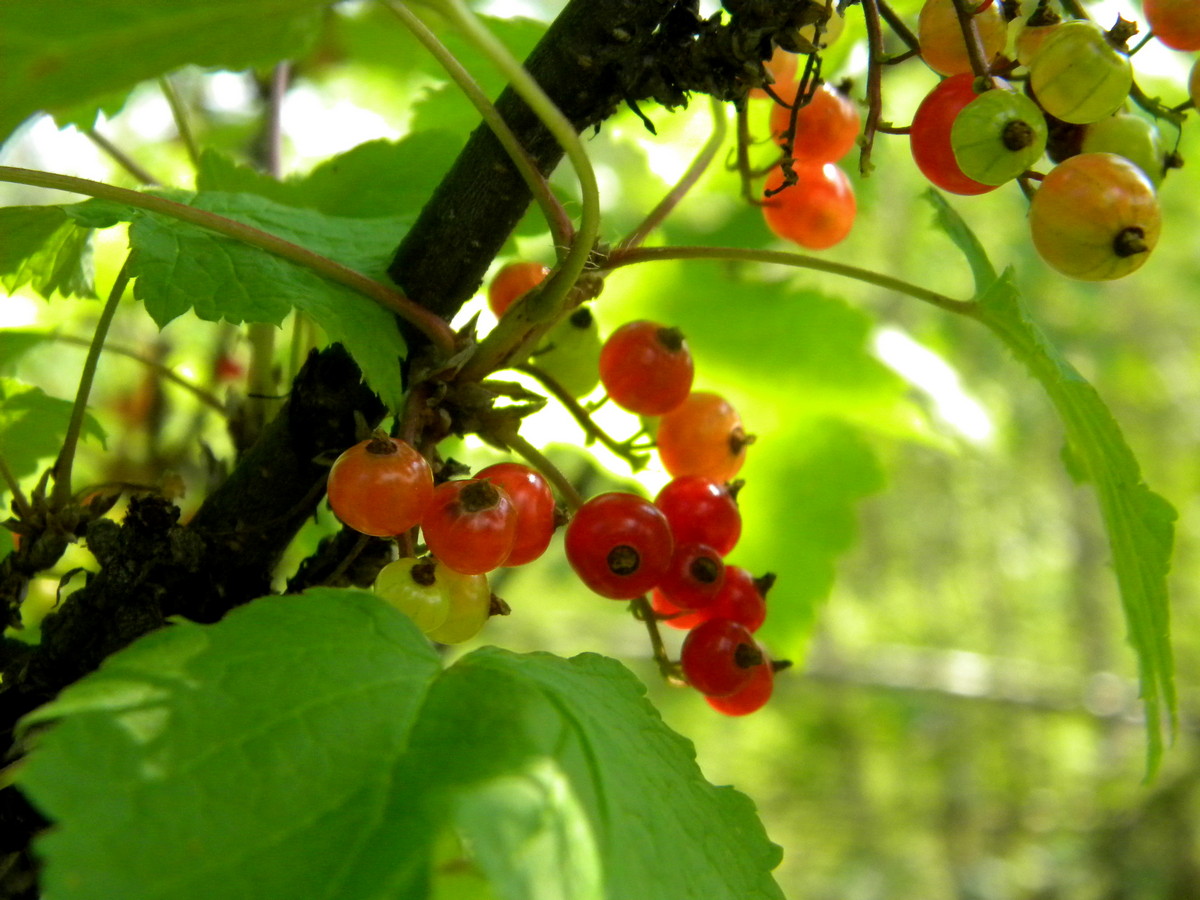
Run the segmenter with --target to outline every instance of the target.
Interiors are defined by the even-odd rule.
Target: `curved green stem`
[[[956,314],[977,318],[976,304],[970,302],[957,300],[896,278],[865,269],[804,254],[777,251],[721,247],[663,247],[659,248],[640,248],[612,254],[601,266],[602,270],[609,270],[636,263],[658,261],[706,259],[774,264],[827,272],[901,293]]]
[[[133,256],[130,252],[116,277],[107,300],[99,318],[84,365],[62,448],[54,466],[54,484],[52,499],[57,506],[65,506],[71,499],[71,479],[73,464],[100,355],[112,321],[130,279],[130,263]]]
[[[429,27],[406,6],[393,0],[384,0],[385,6],[396,15],[439,63],[479,113],[510,157],[542,211],[560,256],[565,254],[573,239],[574,228],[562,205],[554,195],[547,181],[478,83],[470,73]]]
[[[429,310],[413,302],[398,291],[324,256],[264,231],[223,216],[153,195],[77,177],[0,165],[0,181],[10,182],[66,191],[104,199],[173,218],[235,239],[310,269],[331,281],[341,284],[375,301],[407,321],[426,335],[443,352],[450,354],[455,350],[456,336],[447,323]]]
[[[563,501],[572,512],[583,504],[583,499],[569,479],[540,451],[514,429],[496,436],[527,461],[553,484]]]
[[[180,137],[183,142],[193,169],[199,171],[200,157],[198,146],[182,101],[170,80],[165,76],[159,79],[160,88],[168,104]]]
[[[161,182],[150,173],[135,160],[112,142],[93,128],[85,128],[81,131],[99,148],[140,183],[153,186],[161,185]]]
[[[617,251],[638,247],[652,231],[659,227],[705,172],[723,144],[727,133],[727,124],[724,104],[714,98],[710,100],[714,127],[709,139],[677,183],[643,221],[625,238],[617,246]]]
[[[107,344],[103,347],[105,352],[127,357],[140,363],[161,377],[192,393],[200,402],[225,416],[229,414],[223,403],[215,396],[198,385],[180,376],[170,368],[147,357],[135,350],[125,347]],[[92,341],[70,335],[50,334],[47,338],[60,342],[83,346],[91,346]]]
[[[526,70],[484,26],[461,0],[441,0],[432,5],[447,15],[462,32],[507,78],[511,87],[526,103],[562,148],[580,183],[581,207],[580,223],[569,250],[540,290],[532,293],[505,316],[478,346],[473,356],[458,374],[461,380],[479,379],[502,366],[515,347],[521,344],[532,326],[549,323],[562,311],[568,294],[578,281],[588,263],[599,232],[600,202],[596,176],[582,142],[569,121]]]

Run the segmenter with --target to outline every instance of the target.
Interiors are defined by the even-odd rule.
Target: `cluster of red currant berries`
[[[986,0],[973,8],[970,17],[988,77],[978,77],[954,0],[924,0],[916,27],[921,59],[944,79],[923,99],[908,130],[913,159],[927,179],[942,190],[963,195],[983,194],[1017,178],[1031,198],[1029,219],[1032,244],[1048,265],[1065,275],[1083,280],[1111,280],[1131,273],[1143,265],[1159,239],[1161,219],[1156,190],[1177,157],[1165,149],[1156,121],[1128,109],[1134,75],[1125,43],[1136,29],[1123,20],[1107,32],[1087,18],[1063,21],[1045,0],[1015,28],[1009,57],[1010,28],[998,5]],[[784,185],[783,168],[776,166],[766,180],[764,214],[774,233],[810,249],[831,246],[847,234],[853,219],[853,196],[841,199],[828,163],[835,146],[853,147],[859,120],[852,104],[825,85],[808,94],[807,105],[795,102],[796,88],[774,57],[768,67],[775,79],[775,94],[788,105],[772,109],[772,131],[794,158],[798,186],[777,192]],[[1156,38],[1171,49],[1200,51],[1200,15],[1193,0],[1145,0],[1142,11]],[[1200,98],[1200,61],[1194,65],[1188,87],[1194,105]],[[1045,153],[1054,165],[1045,176],[1031,170]],[[813,174],[812,154],[826,167],[824,181]],[[1018,91],[1006,78],[1025,83]]]
[[[396,537],[419,525],[431,559],[402,558],[384,567],[376,580],[375,592],[408,615],[430,637],[445,644],[463,642],[478,632],[494,609],[486,574],[501,566],[520,566],[539,558],[549,545],[557,523],[555,500],[547,482],[537,471],[518,463],[501,463],[487,467],[468,479],[449,480],[435,486],[428,462],[408,443],[379,434],[343,452],[331,467],[326,487],[331,508],[342,522],[365,535]]]

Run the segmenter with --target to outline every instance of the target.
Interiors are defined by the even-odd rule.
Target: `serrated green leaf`
[[[0,283],[9,294],[28,284],[41,296],[48,298],[57,292],[65,296],[94,297],[90,247],[90,231],[77,225],[60,205],[0,208]]]
[[[0,453],[16,477],[21,478],[36,472],[40,462],[58,454],[67,430],[73,403],[48,396],[40,389],[9,378],[0,378]],[[83,435],[96,440],[103,445],[106,439],[105,432],[89,414],[85,419]]]
[[[123,214],[130,219],[131,271],[136,278],[134,292],[160,327],[191,310],[204,320],[279,324],[294,308],[310,315],[332,341],[341,342],[353,356],[370,385],[392,409],[398,408],[403,392],[398,361],[406,348],[394,315],[375,302],[302,267],[241,242],[167,217],[126,208]],[[194,195],[190,205],[257,227],[375,277],[382,277],[393,251],[410,224],[408,217],[368,218],[331,217],[316,211],[287,206],[257,195],[213,192]]]
[[[978,284],[978,319],[1000,337],[1047,393],[1064,425],[1068,446],[1064,459],[1072,476],[1090,483],[1096,492],[1109,541],[1131,644],[1137,654],[1142,696],[1146,711],[1149,774],[1157,770],[1163,749],[1162,718],[1165,710],[1171,732],[1175,729],[1177,709],[1167,583],[1174,536],[1175,509],[1144,483],[1138,462],[1103,399],[1033,321],[1009,270],[987,284]],[[938,197],[938,220],[968,256],[977,280],[994,271],[981,245],[962,220]]]
[[[300,596],[264,598],[238,609],[213,627],[181,623],[141,639],[25,720],[24,727],[62,719],[40,739],[20,777],[20,786],[58,825],[38,839],[38,852],[46,862],[43,889],[61,900],[137,900],[343,898],[375,896],[346,890],[347,861],[376,828],[391,777],[427,688],[441,668],[437,656],[409,620],[367,592],[317,589]],[[353,880],[380,883],[406,850],[395,846],[390,857],[358,861]]]
[[[439,659],[408,619],[364,591],[317,589],[298,596],[263,598],[238,609],[213,626],[178,623],[134,643],[21,723],[34,745],[17,784],[56,825],[37,839],[46,893],[62,900],[181,900],[212,898],[380,900],[399,897],[464,896],[486,876],[496,897],[512,900],[661,897],[751,900],[782,897],[769,872],[780,860],[779,848],[768,842],[746,796],[704,782],[689,742],[668,730],[645,698],[642,684],[618,663],[590,654],[567,661],[547,654],[517,655],[491,648],[475,652],[441,675]]]
[[[485,647],[460,660],[436,683],[412,741],[407,767],[430,780],[425,813],[433,820],[447,815],[472,851],[474,862],[488,874],[498,897],[511,900],[655,897],[748,900],[783,897],[770,872],[780,861],[780,849],[767,840],[749,799],[734,790],[708,785],[696,765],[691,743],[669,730],[646,700],[642,684],[617,662],[589,653],[566,660],[543,653],[520,655]]]
[[[317,34],[327,0],[88,0],[42,0],[36,3],[6,3],[0,33],[0,57],[4,62],[0,100],[0,141],[33,112],[76,106],[189,64],[236,70],[300,56]]]

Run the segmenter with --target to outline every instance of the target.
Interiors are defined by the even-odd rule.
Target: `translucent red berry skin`
[[[397,536],[418,524],[432,500],[434,488],[431,469],[425,459],[409,444],[381,436],[360,442],[342,453],[332,465],[327,479],[327,494],[331,509],[343,523],[364,534],[381,537]]]
[[[502,316],[518,298],[541,283],[549,272],[549,268],[539,263],[527,261],[518,261],[507,264],[498,271],[489,284],[487,296],[490,310],[498,317]]]
[[[568,562],[583,582],[594,592],[611,599],[628,600],[640,596],[656,586],[669,566],[673,550],[673,540],[666,517],[650,502],[636,495],[622,492],[610,492],[591,498],[577,510],[566,529],[564,545]]]
[[[860,118],[852,100],[824,83],[813,94],[807,105],[797,111],[793,151],[795,158],[816,163],[837,162],[848,154],[855,146],[860,128]],[[773,137],[782,144],[790,123],[792,109],[776,104],[771,109],[770,124]]]
[[[722,556],[728,555],[737,544],[742,526],[740,512],[733,494],[725,484],[700,476],[684,476],[674,479],[662,488],[654,501],[667,517],[677,544],[699,543],[710,546]]]
[[[998,186],[982,184],[964,175],[955,158],[951,140],[951,130],[958,113],[978,96],[974,89],[974,74],[966,72],[948,77],[938,84],[923,100],[913,118],[910,133],[910,146],[913,158],[920,170],[931,183],[944,190],[961,195],[977,195],[993,190]]]
[[[476,480],[486,480],[504,489],[516,508],[516,526],[513,547],[502,565],[510,567],[523,565],[540,557],[548,547],[555,529],[555,501],[548,483],[538,472],[522,464],[505,462],[486,467],[475,474]]]
[[[488,482],[469,479],[446,482],[438,486],[421,525],[428,550],[445,566],[459,573],[469,575],[484,574],[500,566],[510,554],[515,538],[517,519],[516,507],[503,489]]]
[[[763,707],[769,700],[772,695],[775,675],[773,667],[769,663],[754,667],[750,678],[744,686],[726,697],[705,696],[706,700],[712,708],[725,715],[738,716],[750,714]]]
[[[656,439],[657,451],[663,465],[673,477],[696,475],[720,482],[728,482],[736,476],[745,459],[746,438],[739,415],[729,402],[715,393],[698,391],[690,394],[683,404],[661,419]]]
[[[686,343],[679,331],[650,321],[641,320],[627,323],[612,333],[603,345],[599,360],[600,379],[610,397],[618,406],[640,415],[655,416],[664,414],[679,406],[686,398],[691,388],[694,368],[692,358]]]
[[[694,543],[687,544],[676,542],[670,565],[656,588],[673,606],[685,610],[695,610],[705,608],[714,602],[724,582],[725,566],[720,554],[707,545]]]
[[[727,565],[722,586],[713,602],[707,606],[693,611],[682,611],[658,590],[651,597],[653,609],[661,615],[681,614],[664,620],[670,627],[687,630],[708,619],[721,618],[737,622],[752,632],[757,631],[766,619],[766,601],[753,574],[742,567]]]
[[[705,695],[721,697],[728,696],[741,689],[750,681],[754,669],[767,664],[751,634],[743,625],[723,619],[711,619],[697,626],[689,632],[683,643],[680,662],[684,676],[690,685]],[[757,656],[757,662],[751,663],[748,658]]]
[[[845,239],[851,230],[856,216],[856,198],[846,174],[835,164],[800,160],[794,167],[798,182],[784,189],[785,176],[781,167],[777,166],[768,174],[764,187],[763,213],[766,224],[778,237],[808,249],[828,249]]]

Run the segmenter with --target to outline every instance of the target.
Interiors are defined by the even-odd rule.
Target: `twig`
[[[970,302],[957,300],[899,279],[869,270],[809,255],[778,251],[723,247],[684,247],[639,248],[612,255],[601,268],[608,270],[636,263],[655,261],[710,259],[775,264],[827,272],[907,295],[952,313],[977,318],[976,305]]]
[[[589,443],[594,440],[630,464],[635,471],[645,466],[645,458],[633,453],[628,444],[617,441],[595,423],[587,411],[552,375],[534,364],[526,363],[512,367],[534,378],[558,400],[584,431]]]
[[[386,0],[385,6],[395,14],[445,69],[447,73],[476,109],[504,148],[542,210],[557,251],[561,256],[571,244],[574,234],[574,226],[562,205],[528,153],[477,82],[456,57],[418,17],[402,3]]]
[[[870,160],[875,135],[878,130],[882,112],[882,71],[884,50],[880,17],[882,0],[863,0],[862,4],[868,39],[867,113],[860,147],[859,170],[862,175],[867,176],[872,168]]]
[[[411,301],[400,292],[320,254],[264,231],[223,216],[160,197],[82,178],[0,165],[0,181],[16,183],[83,194],[104,199],[167,216],[238,240],[310,269],[330,280],[350,288],[377,302],[407,321],[423,333],[445,354],[453,354],[457,338],[446,321],[424,307]]]
[[[647,236],[659,226],[693,187],[709,166],[724,142],[727,131],[727,124],[724,104],[713,98],[710,103],[713,120],[713,130],[708,140],[677,183],[642,222],[625,238],[617,245],[617,249],[626,249],[640,246]]]
[[[167,366],[157,362],[130,348],[105,343],[104,352],[124,356],[139,362],[163,378],[190,392],[203,403],[223,415],[228,415],[228,411],[223,403],[214,395],[198,385],[182,377]],[[90,346],[93,341],[71,335],[49,334],[48,339],[80,346]]]
[[[52,499],[58,506],[65,506],[71,499],[71,477],[73,464],[100,355],[110,326],[120,301],[130,280],[130,269],[131,253],[126,259],[114,280],[109,296],[101,313],[83,368],[71,415],[61,450],[54,466],[54,484]]]
[[[0,476],[7,485],[13,496],[13,504],[22,519],[30,517],[32,510],[30,504],[8,464],[6,459],[0,453]]]
[[[93,128],[89,127],[82,130],[85,135],[98,147],[112,158],[119,165],[142,184],[153,186],[157,186],[162,183],[157,179],[132,158],[108,139]]]
[[[180,137],[183,142],[194,171],[198,171],[200,159],[199,150],[194,137],[186,111],[179,96],[168,77],[164,76],[158,80],[162,92],[169,106]]]

